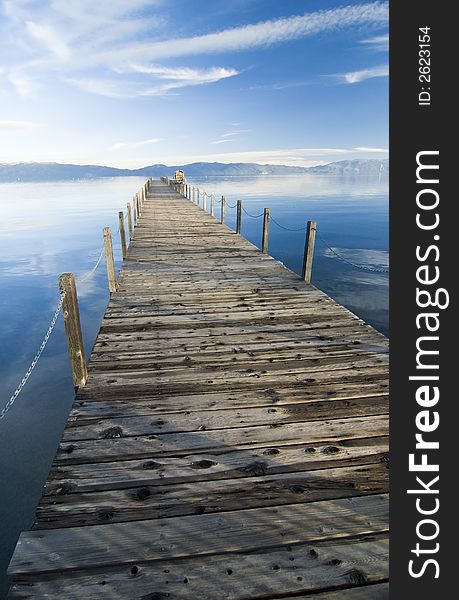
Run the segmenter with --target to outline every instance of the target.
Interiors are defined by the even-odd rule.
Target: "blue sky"
[[[138,0],[0,0],[0,162],[51,161],[134,167],[161,162],[172,164],[202,160],[241,161],[282,164],[308,165],[352,158],[386,158],[388,141],[388,7],[386,2],[335,2],[331,0]]]

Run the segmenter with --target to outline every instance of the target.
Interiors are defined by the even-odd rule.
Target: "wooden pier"
[[[87,385],[79,389],[36,514],[34,529],[21,535],[10,565],[10,598],[161,600],[278,600],[282,598],[329,600],[379,599],[388,598],[388,359],[386,338],[362,322],[357,317],[162,182],[151,183],[134,233],[89,361]]]

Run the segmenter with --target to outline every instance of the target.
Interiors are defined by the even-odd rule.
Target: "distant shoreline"
[[[149,177],[158,178],[165,175],[172,176],[177,169],[181,168],[189,178],[241,177],[261,177],[294,176],[305,174],[333,174],[349,176],[370,176],[375,177],[387,176],[389,169],[388,159],[380,160],[374,159],[360,160],[356,159],[329,163],[329,164],[310,167],[297,167],[293,166],[250,163],[192,163],[184,165],[169,166],[162,164],[156,164],[137,169],[124,169],[95,165],[81,165],[54,163],[0,163],[0,183],[12,183],[50,181],[74,181],[122,177]]]

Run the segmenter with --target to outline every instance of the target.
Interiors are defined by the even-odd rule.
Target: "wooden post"
[[[263,229],[262,242],[262,253],[266,254],[268,249],[269,226],[270,214],[269,208],[265,208],[264,211]]]
[[[206,211],[207,199],[207,193],[205,192],[203,192],[203,210]]]
[[[215,199],[214,192],[212,192],[211,195],[210,212],[211,216],[214,216],[214,211]]]
[[[133,230],[132,219],[131,206],[129,202],[127,204],[128,228],[129,234],[129,239],[131,240],[133,236]]]
[[[121,243],[123,261],[126,257],[127,253],[126,238],[124,220],[124,214],[121,210],[118,214],[119,218],[119,224]]]
[[[76,389],[85,385],[88,378],[88,374],[84,349],[75,280],[73,273],[64,273],[59,278],[59,286],[61,293],[65,294],[63,300],[62,307],[68,350],[71,366],[74,388]]]
[[[138,218],[136,202],[136,198],[134,195],[133,200],[133,211],[134,227],[136,227],[137,226]]]
[[[117,287],[113,254],[113,248],[111,232],[109,227],[105,227],[103,230],[104,243],[106,263],[107,273],[109,288],[110,293],[117,291]]]
[[[198,187],[197,189],[196,199],[196,203],[199,207],[200,203],[200,191]]]
[[[304,256],[303,267],[303,278],[306,283],[310,283],[312,271],[314,250],[316,231],[317,226],[316,221],[308,221],[307,225]]]
[[[226,203],[225,196],[222,195],[221,202],[221,223],[224,224],[225,218],[225,211]]]
[[[140,198],[138,194],[136,196],[137,208],[137,212],[138,220],[141,215],[142,209],[141,211],[141,207]]]
[[[237,212],[236,229],[236,233],[239,234],[241,233],[241,228],[242,208],[242,204],[241,200],[237,200]]]

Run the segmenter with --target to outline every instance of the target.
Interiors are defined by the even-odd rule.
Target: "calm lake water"
[[[64,271],[83,277],[96,263],[102,246],[102,227],[110,226],[114,235],[116,267],[121,263],[120,245],[116,235],[119,210],[123,210],[135,191],[144,183],[144,179],[131,177],[88,181],[27,184],[0,184],[0,312],[1,316],[0,349],[1,410],[22,378],[42,340],[58,301],[57,278]],[[298,177],[232,178],[189,180],[203,190],[225,195],[229,206],[241,199],[247,212],[258,216],[266,206],[272,210],[268,252],[298,274],[301,270],[306,220],[316,220],[318,230],[312,282],[379,330],[388,335],[388,275],[356,268],[338,258],[335,253],[368,269],[385,269],[388,263],[388,180],[328,177],[319,174]],[[4,596],[7,586],[5,571],[20,531],[29,528],[74,397],[61,316],[48,344],[28,383],[0,425],[0,598]],[[94,275],[78,287],[83,332],[87,354],[91,351],[108,299],[105,266],[103,260]],[[260,247],[262,218],[252,218],[243,212],[242,235]],[[236,210],[227,206],[227,224],[234,228]]]

